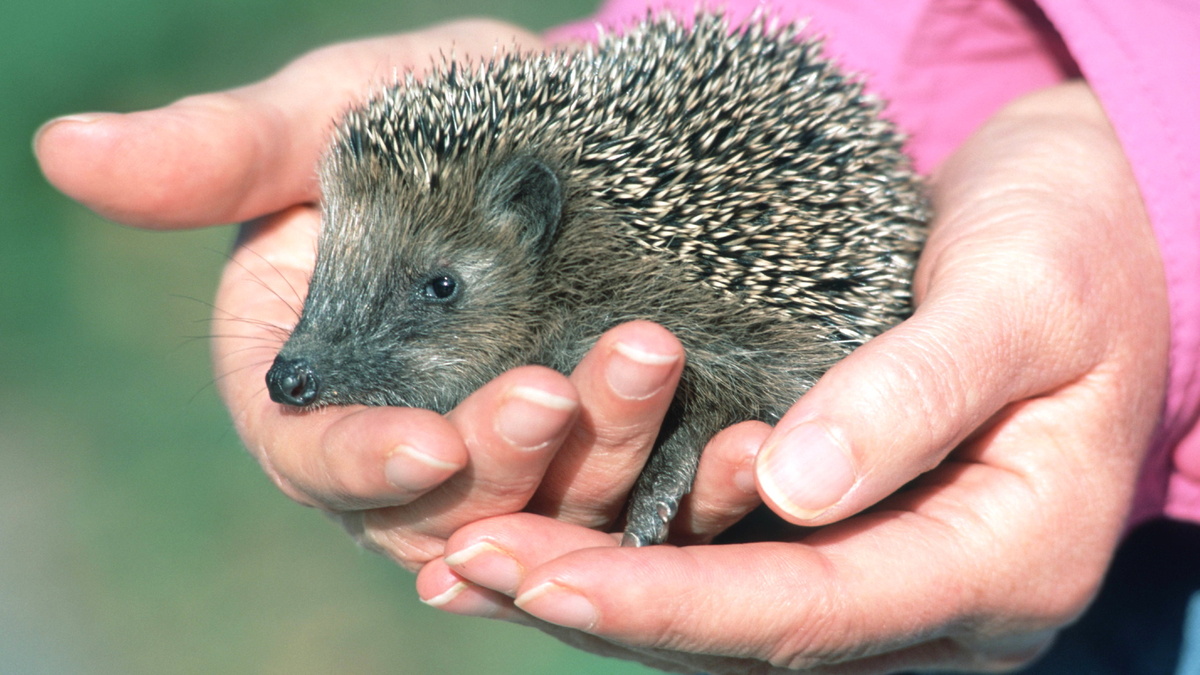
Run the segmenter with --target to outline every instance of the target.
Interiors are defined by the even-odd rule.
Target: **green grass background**
[[[213,390],[206,345],[208,306],[233,231],[228,227],[169,233],[146,232],[109,223],[54,192],[41,177],[31,155],[30,140],[39,123],[55,115],[93,110],[125,111],[161,105],[190,93],[230,87],[263,77],[305,50],[337,40],[416,27],[455,16],[486,13],[539,29],[588,14],[594,0],[555,2],[459,0],[197,0],[179,3],[145,0],[39,2],[15,0],[0,13],[0,673],[292,673],[642,673],[645,669],[578,653],[529,629],[442,614],[417,602],[410,574],[358,548],[322,515],[291,503],[275,490],[243,451]]]

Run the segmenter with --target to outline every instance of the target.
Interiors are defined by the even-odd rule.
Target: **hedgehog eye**
[[[440,275],[431,278],[426,282],[421,292],[424,299],[436,302],[448,302],[452,300],[457,296],[458,290],[458,283],[454,277],[447,275]]]

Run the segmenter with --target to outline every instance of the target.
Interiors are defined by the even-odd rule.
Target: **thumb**
[[[957,445],[1009,402],[1050,385],[1060,369],[1050,362],[1030,379],[1007,370],[1002,364],[1028,362],[1036,355],[1026,352],[1014,359],[1014,352],[1023,348],[1010,342],[998,315],[982,316],[965,306],[944,306],[950,302],[932,300],[907,322],[868,343],[831,369],[778,424],[756,457],[756,476],[763,499],[786,520],[803,525],[819,525],[842,519],[873,504],[936,465]]]
[[[1094,145],[1095,130],[1085,125],[1062,126],[1061,117],[1029,115],[1025,110],[1040,103],[1036,98],[1008,118],[1001,116],[974,136],[942,167],[932,187],[936,219],[914,283],[920,306],[910,319],[866,344],[831,369],[781,420],[756,457],[756,477],[765,502],[790,522],[807,525],[827,524],[866,508],[940,462],[954,448],[1010,402],[1050,392],[1085,375],[1103,359],[1108,345],[1106,318],[1121,313],[1106,291],[1119,276],[1098,269],[1091,261],[1108,259],[1112,248],[1130,247],[1121,234],[1127,230],[1104,202],[1119,191],[1100,193],[1091,185],[1132,185],[1123,164],[1091,161],[1086,149]],[[1053,134],[1038,134],[1045,123]]]

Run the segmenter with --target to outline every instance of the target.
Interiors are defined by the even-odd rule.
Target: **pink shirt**
[[[710,7],[722,7],[732,22],[741,22],[762,5],[781,20],[809,20],[808,32],[825,36],[828,53],[848,69],[865,74],[870,88],[890,101],[889,114],[912,137],[908,148],[920,170],[929,171],[999,107],[1016,96],[1083,74],[1101,100],[1132,165],[1160,246],[1167,278],[1171,319],[1170,381],[1154,446],[1145,464],[1133,516],[1134,522],[1162,514],[1200,522],[1200,253],[1200,90],[1200,5],[1176,0],[893,0],[779,0],[759,2],[749,0],[708,1]],[[697,0],[607,0],[593,21],[561,28],[550,36],[594,38],[596,25],[616,29],[645,17],[648,8],[672,10],[683,17],[693,14]]]

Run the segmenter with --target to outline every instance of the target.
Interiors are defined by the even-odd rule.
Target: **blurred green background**
[[[161,105],[190,93],[230,87],[263,77],[305,50],[336,40],[413,28],[455,16],[488,14],[540,29],[589,14],[595,0],[564,1],[202,0],[181,3],[141,0],[7,2],[0,23],[0,673],[643,673],[645,669],[578,653],[529,629],[442,614],[417,602],[409,574],[358,548],[322,515],[291,503],[276,491],[242,449],[214,392],[205,342],[209,300],[233,233],[229,227],[158,234],[113,225],[66,199],[45,184],[31,156],[30,140],[39,123],[55,115],[93,110],[125,111]]]

